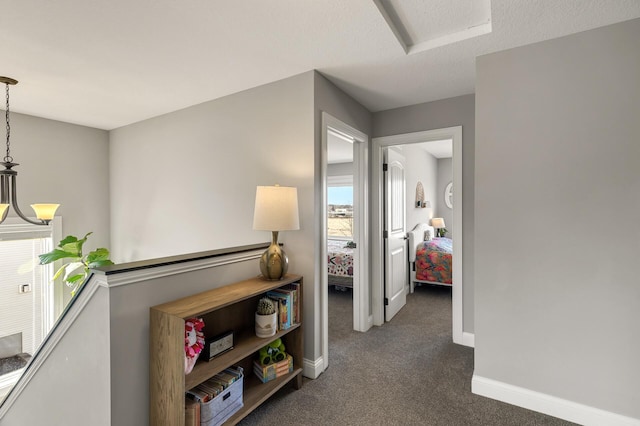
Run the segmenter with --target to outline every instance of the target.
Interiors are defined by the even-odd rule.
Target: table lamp
[[[444,237],[444,235],[441,231],[442,228],[445,228],[445,223],[443,218],[432,218],[431,221],[431,225],[437,230],[436,232],[436,236],[439,237]]]
[[[278,244],[278,231],[299,230],[299,216],[298,211],[297,188],[277,186],[258,186],[256,191],[253,230],[263,230],[272,232],[272,240],[270,246],[262,255],[260,261],[260,267],[263,277],[268,280],[280,280],[286,274],[288,267],[288,257]]]

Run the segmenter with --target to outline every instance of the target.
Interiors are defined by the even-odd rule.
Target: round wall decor
[[[453,197],[452,186],[452,182],[449,182],[446,187],[444,191],[444,199],[445,203],[448,208],[452,209],[453,205]]]

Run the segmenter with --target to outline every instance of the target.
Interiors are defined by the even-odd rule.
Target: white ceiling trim
[[[383,3],[384,0],[373,0],[388,26],[407,55],[415,54],[476,37],[492,33],[491,12],[491,0],[485,0],[485,7],[487,8],[488,20],[485,22],[470,26],[463,30],[454,32],[430,39],[415,43],[411,39],[403,34],[408,34],[407,28],[409,23],[404,22],[398,13],[392,12],[387,9],[392,9],[393,5],[389,2],[386,7]],[[398,17],[395,19],[391,16]]]
[[[457,32],[416,44],[410,47],[407,54],[413,54],[422,52],[439,47],[448,45],[483,35],[490,34],[492,31],[491,21]]]
[[[395,24],[384,5],[382,4],[382,0],[373,0],[388,26],[407,55],[409,53],[410,47],[408,42],[404,38]]]
[[[332,136],[336,137],[343,140],[344,141],[349,143],[352,144],[354,143],[354,138],[344,133],[339,131],[332,128],[328,128],[328,133]]]

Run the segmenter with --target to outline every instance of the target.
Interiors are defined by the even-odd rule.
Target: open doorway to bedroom
[[[425,284],[425,287],[441,286],[450,290],[452,283],[452,240],[455,233],[455,224],[453,218],[453,139],[443,139],[434,141],[396,146],[407,154],[406,175],[406,184],[408,196],[406,214],[406,221],[408,238],[409,272],[409,292],[414,293],[414,288]]]
[[[368,136],[354,128],[323,112],[322,117],[321,167],[322,185],[322,202],[320,248],[320,287],[322,335],[322,372],[329,366],[329,300],[334,300],[336,304],[332,306],[350,312],[346,315],[341,315],[342,323],[331,325],[345,332],[368,330],[372,324],[368,267],[368,222],[367,218],[368,194]]]
[[[349,333],[353,328],[353,321],[345,321],[345,318],[353,319],[353,293],[354,285],[360,285],[354,279],[354,268],[358,261],[356,254],[357,244],[354,240],[354,228],[353,177],[354,168],[353,159],[353,139],[329,128],[327,140],[327,235],[327,276],[329,313],[329,323],[330,341],[338,333]]]
[[[430,176],[420,177],[416,174],[412,179],[409,171],[406,188],[407,198],[407,219],[405,223],[408,238],[411,230],[419,224],[423,224],[425,228],[420,234],[420,240],[424,239],[427,228],[433,236],[444,228],[449,231],[446,236],[451,237],[451,263],[452,335],[455,343],[473,346],[473,342],[465,342],[462,327],[462,232],[462,126],[376,138],[372,140],[372,238],[372,305],[374,325],[383,325],[385,318],[385,246],[386,242],[384,237],[385,221],[384,203],[385,199],[383,161],[386,150],[391,147],[397,150],[401,147],[408,152],[409,163],[421,156],[415,154],[421,145],[432,143],[444,145],[448,143],[439,141],[451,141],[450,180],[444,176],[448,161],[442,161],[442,175],[438,183],[438,160],[435,155],[429,153],[435,166]],[[411,282],[416,280],[416,276],[407,274],[406,281],[407,292],[411,291]],[[430,276],[418,281],[438,281],[437,277]],[[420,178],[431,183],[422,182],[422,194],[418,184]],[[407,257],[408,269],[413,267]],[[443,219],[437,220],[434,224],[433,219]],[[417,207],[418,202],[422,203]]]
[[[405,165],[407,199],[406,204],[406,218],[408,269],[408,297],[420,296],[422,300],[442,299],[451,307],[453,272],[453,250],[452,239],[455,233],[455,224],[453,220],[452,184],[453,180],[452,158],[453,154],[453,139],[445,139],[433,141],[403,145],[392,147],[402,151],[407,159]]]

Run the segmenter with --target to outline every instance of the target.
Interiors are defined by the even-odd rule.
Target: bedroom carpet
[[[473,367],[473,349],[453,344],[451,336],[451,292],[449,288],[434,286],[420,286],[407,299],[407,304],[392,321],[381,327],[375,327],[365,334],[352,331],[352,292],[329,291],[329,368],[315,380],[304,379],[303,387],[296,392],[291,386],[286,386],[241,422],[241,426],[258,425],[270,426],[299,425],[562,425],[573,424],[552,417],[472,394],[470,390]]]

